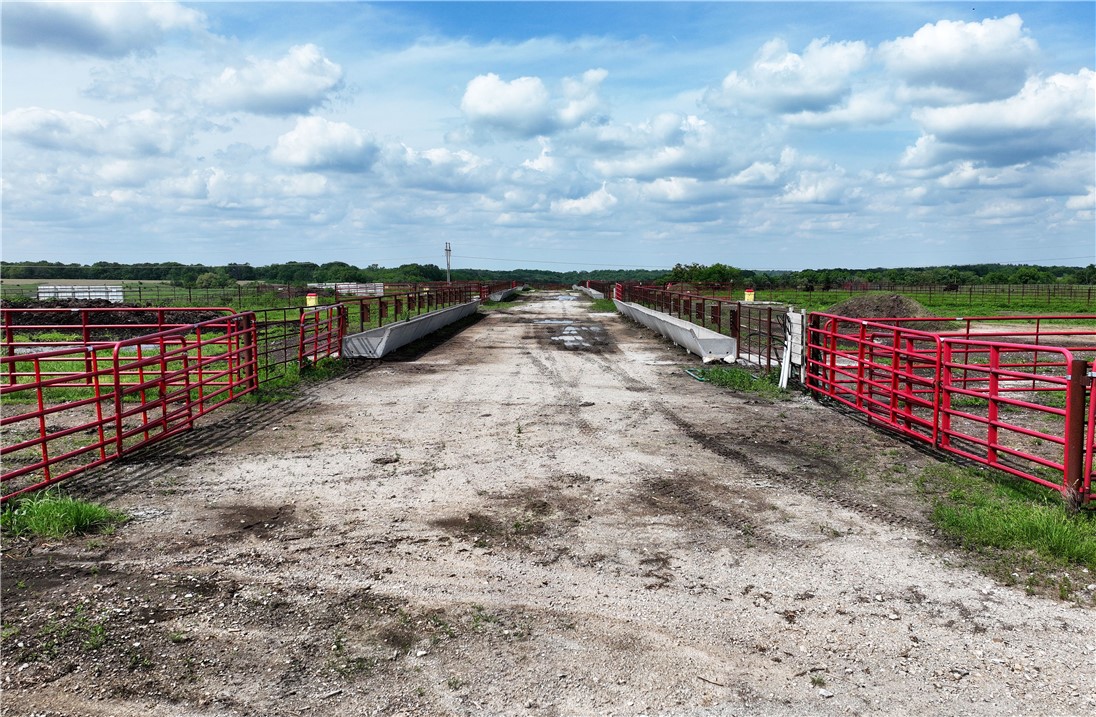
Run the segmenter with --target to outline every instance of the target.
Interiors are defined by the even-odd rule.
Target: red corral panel
[[[255,321],[252,314],[236,314],[119,341],[0,357],[7,381],[0,389],[4,411],[0,419],[3,495],[0,501],[46,486],[148,444],[191,428],[194,420],[254,390],[257,386]]]
[[[313,363],[323,358],[340,356],[342,340],[346,332],[347,320],[347,308],[343,305],[337,304],[303,311],[300,318],[298,349],[298,359],[302,365],[307,361]]]
[[[963,457],[1055,489],[1085,502],[1091,499],[1096,430],[1093,421],[1092,362],[1076,355],[1091,353],[1091,343],[1081,340],[1075,350],[1035,342],[1053,336],[1087,339],[1092,330],[1034,328],[1033,332],[1011,330],[1013,342],[1004,341],[1006,328],[987,339],[978,339],[968,330],[932,332],[925,320],[879,319],[866,320],[816,313],[812,314],[807,347],[807,385],[814,393],[833,399],[867,416],[870,421]]]

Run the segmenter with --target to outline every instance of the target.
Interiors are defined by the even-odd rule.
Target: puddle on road
[[[570,347],[574,347],[578,346],[583,347],[590,347],[591,345],[580,335],[571,334],[569,335],[564,335],[550,338],[553,341],[563,341],[566,346]]]
[[[555,298],[560,301],[576,301],[578,297],[565,295],[561,295]]]
[[[600,326],[578,326],[568,325],[563,328],[559,336],[550,337],[553,342],[562,341],[567,348],[591,348],[592,346],[582,334],[589,333],[598,333],[604,331],[604,328]]]
[[[574,323],[574,320],[558,319],[544,319],[542,320],[537,320],[532,323],[537,324],[548,324],[569,325]]]

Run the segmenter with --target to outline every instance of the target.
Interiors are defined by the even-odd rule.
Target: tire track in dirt
[[[569,383],[562,375],[556,365],[549,365],[548,361],[543,360],[532,352],[524,354],[541,374],[547,378],[554,389],[558,392],[567,412],[580,432],[584,435],[592,435],[597,432],[597,428],[580,413],[581,402]],[[552,354],[544,354],[550,357]]]
[[[727,460],[744,469],[744,473],[781,485],[794,485],[798,493],[821,500],[872,518],[889,525],[924,526],[924,520],[895,512],[849,496],[835,494],[832,490],[803,479],[802,475],[777,469],[756,459],[745,451],[730,445],[719,436],[708,433],[684,418],[663,400],[652,398],[645,402],[649,409],[661,415],[702,448]],[[594,356],[594,363],[629,390],[639,392],[654,392],[653,387],[629,374],[623,367],[600,356]],[[812,454],[809,458],[812,463],[823,463],[826,471],[832,474],[838,473],[841,469],[829,461]],[[782,445],[781,450],[790,453],[789,447]]]

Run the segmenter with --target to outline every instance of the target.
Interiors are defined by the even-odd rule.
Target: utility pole
[[[447,241],[445,245],[446,263],[446,283],[451,285],[450,269],[451,271],[451,244]]]

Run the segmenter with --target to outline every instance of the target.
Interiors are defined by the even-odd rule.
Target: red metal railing
[[[883,319],[862,320],[814,312],[808,329],[806,383],[813,392],[833,399],[867,416],[870,421],[944,450],[1089,501],[1093,496],[1092,475],[1095,432],[1091,408],[1086,422],[1086,406],[1092,406],[1091,362],[1077,355],[1092,351],[1086,344],[1074,349],[1022,342],[1024,335],[1038,332],[1041,341],[1052,335],[1077,337],[1093,334],[1064,325],[1023,330],[1001,328],[998,335],[1021,336],[1012,342],[968,338],[969,326],[961,332],[934,332],[915,329],[901,324],[926,326],[925,320]]]
[[[1,423],[4,494],[0,501],[49,485],[151,443],[190,429],[198,418],[254,390],[257,385],[254,320],[243,313],[111,343],[102,342],[80,347],[1,357],[6,374],[19,377],[16,383],[0,386],[0,400],[5,405]],[[67,361],[69,373],[58,370]]]
[[[298,363],[303,366],[307,362],[315,363],[322,358],[340,356],[342,341],[346,333],[347,321],[347,308],[341,304],[305,309],[300,316],[298,348]]]
[[[461,284],[463,285],[427,287],[417,291],[380,297],[368,297],[344,298],[340,301],[349,308],[348,321],[350,326],[355,325],[358,332],[377,327],[393,321],[402,320],[450,306],[471,301],[481,295],[479,285]]]
[[[12,357],[25,353],[75,348],[158,332],[172,327],[187,326],[215,317],[235,314],[234,310],[223,307],[171,308],[121,308],[103,308],[3,309],[0,313],[0,323],[3,329],[3,356]],[[72,380],[82,380],[82,385],[89,385],[87,378],[77,379],[66,364],[71,363],[71,358],[60,355],[57,359],[41,358],[42,376],[73,376]],[[19,373],[22,362],[7,362],[3,381],[10,386],[27,377]],[[91,369],[91,358],[85,355],[85,371]]]
[[[230,309],[136,309],[132,308],[39,310],[3,309],[2,317],[6,355],[0,357],[4,385],[0,386],[0,442],[2,502],[23,493],[45,487],[154,442],[190,429],[198,418],[256,389],[261,381],[284,375],[293,362],[301,364],[340,354],[350,315],[357,309],[360,327],[369,328],[371,310],[377,325],[472,300],[479,290],[475,284],[382,297],[365,297],[348,303],[306,308],[294,307],[233,314]],[[197,312],[229,314],[192,324],[172,325],[172,318],[195,316]],[[94,323],[98,316],[110,323]]]

